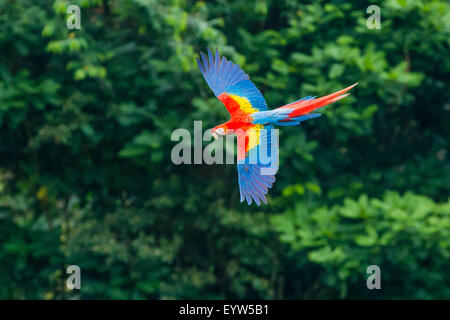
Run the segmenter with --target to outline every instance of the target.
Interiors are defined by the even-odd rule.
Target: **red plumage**
[[[281,109],[293,109],[293,111],[289,114],[289,118],[297,117],[308,113],[314,110],[325,106],[329,104],[339,100],[349,95],[344,93],[348,91],[358,84],[358,82],[346,88],[326,96],[310,100],[302,100],[280,107],[274,110]],[[285,122],[290,120],[286,119]]]

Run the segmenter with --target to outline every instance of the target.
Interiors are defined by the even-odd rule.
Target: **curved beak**
[[[212,134],[215,140],[217,140],[219,138],[217,134],[218,133],[212,132]]]

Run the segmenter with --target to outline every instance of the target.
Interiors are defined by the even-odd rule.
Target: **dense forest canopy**
[[[291,299],[368,298],[450,299],[450,192],[449,130],[450,118],[450,6],[446,0],[327,1],[261,0],[252,1],[120,0],[0,0],[0,299],[199,299],[222,298]],[[193,121],[202,119],[205,130],[229,119],[226,110],[205,83],[195,61],[199,51],[217,47],[220,53],[241,66],[263,93],[271,109],[304,97],[325,95],[359,81],[350,96],[323,109],[323,116],[296,127],[280,129],[280,170],[266,206],[240,204],[235,165],[175,165],[170,157],[175,142],[170,140],[172,131],[178,128],[193,130]],[[66,267],[78,264],[82,273],[81,290],[66,289]],[[383,290],[367,290],[367,266],[380,265]],[[66,25],[70,3],[81,7],[81,29],[69,30]],[[366,8],[373,4],[380,6],[381,29],[368,29]]]

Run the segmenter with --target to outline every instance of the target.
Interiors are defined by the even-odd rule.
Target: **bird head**
[[[220,125],[211,129],[212,134],[215,139],[217,140],[220,137],[218,136],[222,136],[226,135],[226,129],[221,125]]]

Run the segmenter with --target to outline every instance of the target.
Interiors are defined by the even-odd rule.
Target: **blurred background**
[[[450,112],[450,6],[446,0],[324,1],[265,0],[200,2],[184,0],[72,0],[0,0],[0,299],[8,299],[342,299],[450,299],[450,164],[449,160]],[[359,82],[349,97],[323,109],[324,116],[297,127],[280,129],[280,168],[274,188],[269,192],[269,205],[259,207],[239,202],[236,165],[174,165],[170,158],[172,147],[171,132],[178,127],[193,130],[193,120],[203,120],[204,130],[228,119],[227,111],[208,88],[195,62],[198,52],[217,47],[223,55],[242,66],[263,93],[270,107],[277,107],[309,95],[322,96]],[[81,267],[81,290],[66,289],[66,267],[75,264]],[[68,30],[66,9],[70,3],[81,6],[81,30]],[[378,265],[381,269],[381,290],[367,290],[367,266]],[[366,8],[373,3],[380,7],[382,29],[368,29]]]

